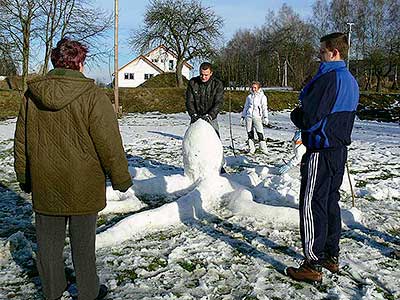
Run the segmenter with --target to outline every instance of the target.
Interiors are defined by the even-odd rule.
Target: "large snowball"
[[[185,175],[194,180],[208,178],[219,175],[220,170],[223,158],[223,149],[222,144],[213,127],[207,122],[199,118],[199,120],[189,126],[185,134],[183,142],[183,159]]]

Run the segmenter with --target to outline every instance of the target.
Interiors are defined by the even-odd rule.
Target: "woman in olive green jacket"
[[[126,191],[132,184],[122,143],[117,120],[110,100],[100,88],[82,74],[87,48],[78,42],[63,38],[52,51],[52,62],[55,68],[46,75],[28,82],[28,88],[18,117],[15,135],[15,170],[22,189],[27,192],[32,192],[33,207],[35,215],[38,244],[38,268],[45,296],[49,299],[55,299],[61,296],[67,285],[64,273],[62,252],[64,245],[66,224],[69,223],[72,252],[80,299],[100,299],[106,291],[105,285],[100,287],[95,266],[95,236],[97,213],[106,206],[106,177],[108,176],[114,189]]]

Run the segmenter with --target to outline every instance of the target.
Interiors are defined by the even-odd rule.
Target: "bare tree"
[[[325,0],[316,0],[312,6],[313,12],[313,16],[310,21],[315,26],[314,30],[316,35],[315,37],[317,42],[319,42],[319,38],[331,32],[332,30],[332,23],[330,20],[330,7],[327,1]]]
[[[0,35],[0,75],[15,75],[17,72],[16,60],[14,56],[13,55],[15,50],[12,44],[7,41],[2,37]]]
[[[20,54],[22,61],[22,87],[25,91],[29,67],[29,61],[31,37],[34,30],[33,27],[33,22],[37,15],[37,11],[39,7],[39,0],[0,0],[0,31],[2,36],[13,44]]]
[[[62,16],[62,9],[64,2],[68,2],[63,0],[47,0],[40,5],[41,14],[41,18],[40,22],[43,23],[41,27],[43,28],[44,34],[40,35],[40,39],[41,38],[45,45],[44,59],[43,66],[41,71],[43,75],[47,73],[48,69],[49,60],[53,44],[53,40],[56,34],[59,27]]]
[[[354,45],[356,49],[356,56],[362,58],[364,89],[371,89],[372,84],[376,84],[376,91],[380,91],[383,87],[384,79],[390,74],[394,74],[394,79],[399,59],[399,36],[398,31],[394,29],[399,27],[399,13],[400,5],[398,0],[351,0],[353,18],[355,21],[355,26]],[[395,78],[392,85],[395,87]]]
[[[257,78],[261,81],[263,85],[279,85],[288,83],[295,88],[299,88],[308,74],[308,69],[316,55],[314,47],[313,29],[312,25],[302,20],[298,14],[296,14],[290,6],[284,4],[276,15],[273,11],[269,11],[266,18],[266,22],[261,28],[253,30],[238,30],[233,37],[214,59],[221,70],[220,78],[226,82],[232,81],[236,85],[246,86],[253,80]],[[287,67],[288,73],[284,72]]]
[[[67,36],[76,40],[84,42],[91,47],[90,55],[91,57],[100,56],[105,53],[105,49],[102,49],[98,41],[99,37],[102,37],[112,24],[112,15],[97,7],[93,6],[92,1],[88,0],[45,0],[40,7],[40,12],[41,16],[40,21],[43,32],[40,36],[45,46],[45,53],[42,71],[44,75],[47,72],[51,50],[56,39],[58,40]]]
[[[347,22],[352,22],[353,20],[351,12],[351,5],[350,0],[334,0],[336,1],[331,1],[330,6],[331,19],[332,29],[334,31],[345,32],[349,31],[348,30]]]
[[[183,87],[182,68],[184,63],[195,58],[208,57],[215,52],[216,41],[220,37],[223,20],[213,12],[211,8],[203,6],[199,0],[152,0],[149,5],[145,14],[143,27],[133,32],[130,41],[130,43],[134,49],[139,49],[143,52],[155,46],[163,45],[174,52],[177,58],[176,74],[177,86]]]

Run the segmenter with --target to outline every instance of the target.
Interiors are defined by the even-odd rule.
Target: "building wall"
[[[118,82],[120,87],[137,87],[149,78],[145,79],[145,74],[152,74],[153,77],[161,73],[160,72],[141,59],[137,59],[139,60],[130,63],[118,72],[119,78]],[[163,48],[159,48],[158,50],[151,53],[147,57],[152,63],[165,72],[176,72],[176,58],[172,55],[164,50]],[[190,79],[190,70],[185,64],[182,69],[182,75],[188,79]],[[130,74],[134,74],[134,79],[129,79],[131,75],[128,75],[128,79],[125,79],[125,73]]]
[[[145,74],[151,74],[155,76],[161,73],[160,72],[156,70],[147,63],[145,62],[141,59],[138,60],[129,64],[119,71],[118,75],[119,77],[118,81],[119,85],[119,87],[136,87],[146,81],[145,76]],[[133,73],[134,75],[134,79],[125,79],[125,73],[129,73],[127,74]]]
[[[158,50],[151,53],[150,54],[147,58],[154,64],[158,67],[165,72],[176,72],[176,58],[172,55],[164,50],[163,48],[159,48]],[[189,79],[190,75],[190,70],[185,64],[182,69],[182,75]],[[170,60],[174,61],[172,65],[170,65]]]

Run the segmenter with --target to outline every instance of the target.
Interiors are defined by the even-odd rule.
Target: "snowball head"
[[[185,175],[189,177],[194,181],[203,178],[208,178],[214,176],[219,176],[220,169],[222,164],[223,156],[223,149],[222,144],[213,127],[207,122],[201,119],[191,124],[185,134],[183,142],[183,159]]]

